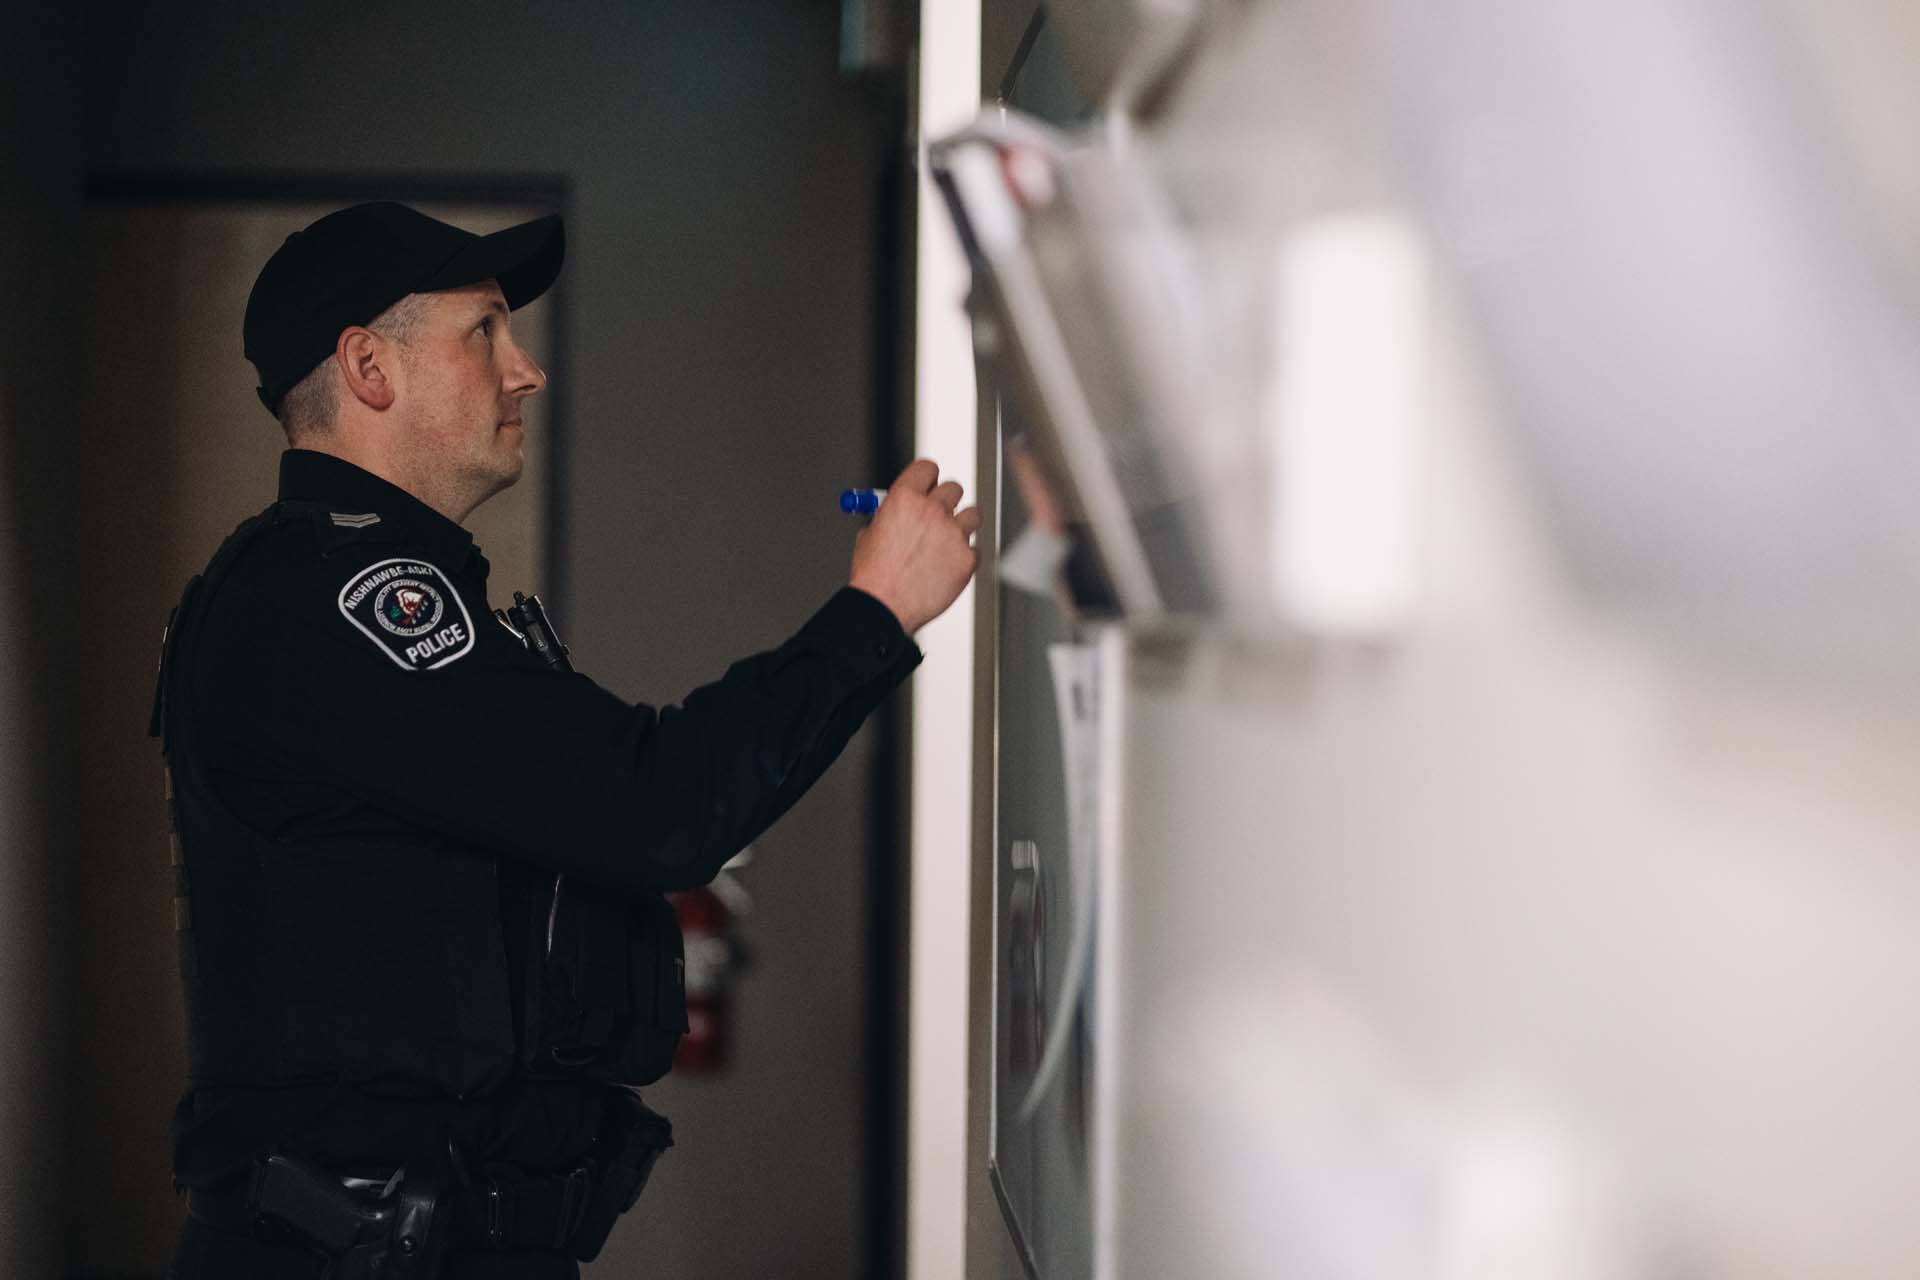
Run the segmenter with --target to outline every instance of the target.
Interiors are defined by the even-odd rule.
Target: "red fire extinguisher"
[[[675,1053],[675,1072],[706,1075],[726,1067],[731,1051],[731,987],[745,965],[746,954],[737,932],[738,918],[751,910],[751,900],[732,871],[750,860],[750,847],[728,862],[710,885],[669,895],[684,940],[684,972],[688,1027]]]

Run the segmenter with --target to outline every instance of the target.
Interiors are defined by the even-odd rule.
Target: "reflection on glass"
[[[1087,1102],[1089,992],[1082,990],[1063,999],[1063,984],[1073,967],[1076,926],[1092,908],[1090,875],[1075,865],[1068,770],[1051,650],[1072,645],[1077,635],[1059,591],[1034,593],[1000,582],[1000,621],[996,840],[996,964],[992,1180],[1025,1266],[1042,1280],[1091,1274],[1091,1234]],[[1011,461],[1018,448],[1009,440],[1002,463],[1001,538],[1004,547],[1063,526],[1031,467]]]

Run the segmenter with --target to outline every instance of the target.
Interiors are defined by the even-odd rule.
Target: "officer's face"
[[[413,404],[409,419],[414,442],[435,466],[480,501],[516,482],[523,468],[521,402],[546,386],[546,374],[512,338],[505,298],[492,280],[475,285],[425,294],[428,308],[418,332],[406,346],[406,391]]]

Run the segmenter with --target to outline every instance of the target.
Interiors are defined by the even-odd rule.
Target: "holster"
[[[600,1142],[589,1159],[594,1174],[592,1192],[580,1223],[569,1242],[568,1251],[579,1261],[591,1261],[599,1255],[616,1219],[635,1205],[660,1154],[673,1145],[671,1124],[666,1118],[646,1107],[632,1091],[618,1089]]]
[[[383,1194],[355,1194],[335,1177],[295,1157],[275,1154],[259,1164],[251,1193],[258,1213],[295,1230],[328,1259],[322,1280],[437,1280],[451,1230],[453,1166],[450,1150],[440,1146],[409,1162]]]

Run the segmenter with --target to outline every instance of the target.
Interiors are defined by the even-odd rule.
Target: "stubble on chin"
[[[487,479],[486,497],[490,498],[515,485],[523,475],[525,467],[524,456],[521,448],[516,446],[509,451],[504,451],[493,460],[495,464],[490,470]]]
[[[502,456],[504,476],[503,487],[510,486],[518,481],[525,467],[525,428],[502,426],[496,428],[496,443]]]

